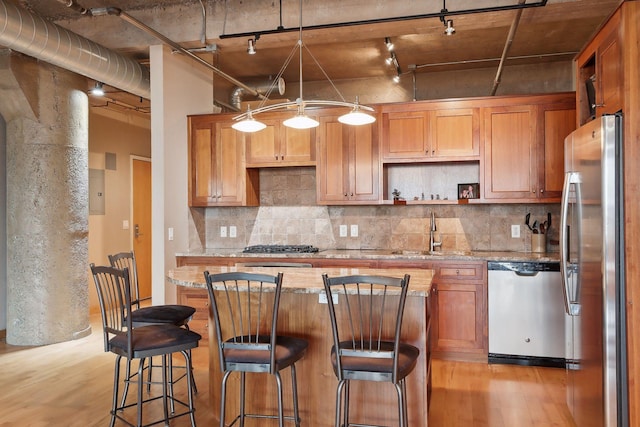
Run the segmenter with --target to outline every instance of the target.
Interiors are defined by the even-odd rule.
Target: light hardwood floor
[[[108,426],[115,355],[103,352],[101,324],[97,318],[93,323],[93,333],[89,336],[75,341],[40,347],[19,347],[7,345],[4,340],[0,340],[0,426],[27,426],[31,427],[68,426]],[[507,366],[433,360],[433,392],[430,409],[429,427],[503,427],[552,426],[573,427],[565,402],[564,371],[560,369]],[[193,354],[199,392],[196,397],[196,419],[199,426],[212,426],[217,425],[209,403],[207,372],[208,349],[200,347]],[[188,417],[172,421],[173,427],[190,426]],[[273,424],[262,421],[248,426],[265,426]],[[186,394],[181,384],[176,393]],[[129,393],[135,394],[135,387]],[[333,390],[328,394],[333,398]]]

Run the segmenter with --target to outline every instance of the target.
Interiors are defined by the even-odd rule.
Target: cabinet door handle
[[[540,189],[540,193],[544,193],[544,189]]]
[[[275,155],[275,160],[278,160],[278,155]]]

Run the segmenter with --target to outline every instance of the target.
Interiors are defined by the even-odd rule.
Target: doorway
[[[151,298],[151,249],[152,245],[151,236],[151,159],[133,156],[131,158],[131,169],[132,189],[131,193],[132,201],[132,245],[136,258],[139,287],[141,299]]]

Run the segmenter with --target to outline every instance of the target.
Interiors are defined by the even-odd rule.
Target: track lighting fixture
[[[443,0],[443,8],[442,8],[440,13],[441,13],[440,19],[444,26],[445,27],[444,34],[449,36],[455,33],[455,29],[453,25],[453,20],[451,19],[446,19],[446,15],[448,11],[446,7],[446,0]]]
[[[390,37],[385,37],[384,41],[386,46],[390,53],[390,56],[385,60],[387,65],[395,67],[396,75],[393,79],[397,84],[400,80],[400,76],[402,72],[395,52],[393,43],[391,41]]]
[[[99,82],[96,82],[94,88],[91,89],[91,93],[96,96],[104,96],[105,93],[103,87],[103,83]]]

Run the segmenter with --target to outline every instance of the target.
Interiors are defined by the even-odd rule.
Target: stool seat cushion
[[[132,321],[134,325],[149,324],[173,324],[179,326],[186,325],[196,311],[193,307],[182,305],[159,305],[145,307],[132,311]]]
[[[294,337],[278,335],[276,339],[275,360],[276,370],[280,370],[293,364],[303,356],[308,346],[308,342],[303,339]],[[227,364],[263,364],[268,366],[270,363],[270,354],[269,350],[263,349],[241,348],[224,348],[225,360]],[[258,343],[267,344],[271,341],[269,336],[264,335],[258,337]],[[237,337],[226,340],[226,342],[248,342],[247,337]],[[256,337],[253,337],[254,342]]]
[[[342,356],[342,371],[349,371],[385,373],[393,373],[393,358],[374,357]],[[400,342],[399,344],[398,361],[398,378],[401,379],[405,377],[415,368],[420,352],[418,348],[409,344]],[[362,347],[358,341],[354,349],[352,341],[344,341],[340,343],[340,348],[345,349],[349,349],[360,350],[369,348],[369,343],[365,341]],[[386,341],[381,343],[380,350],[385,352],[389,352],[393,351],[394,346],[393,342]],[[335,375],[338,375],[336,357],[335,346],[333,346],[331,352],[331,359]],[[377,343],[373,343],[371,348],[377,348]]]
[[[172,352],[188,350],[197,347],[201,337],[198,333],[173,325],[151,325],[133,328],[131,332],[132,336],[132,342],[133,358],[139,358],[172,353]],[[127,355],[127,335],[115,335],[109,342],[110,346],[110,350],[117,354]]]

